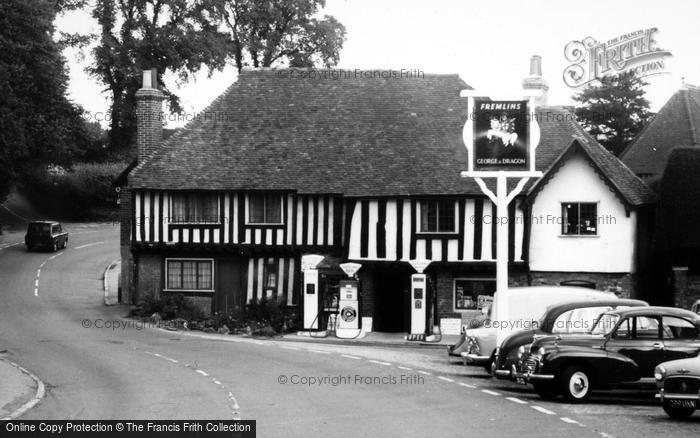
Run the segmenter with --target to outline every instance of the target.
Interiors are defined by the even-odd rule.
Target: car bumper
[[[663,402],[665,399],[672,400],[693,400],[700,401],[700,391],[696,394],[689,394],[669,393],[665,393],[664,389],[660,389],[659,393],[656,394],[655,397]]]
[[[490,359],[490,356],[483,356],[471,353],[462,352],[461,355],[465,365],[484,365],[488,363]]]
[[[547,374],[525,373],[516,371],[513,375],[515,381],[522,384],[526,384],[535,381],[550,381],[555,379],[555,376],[551,374]]]

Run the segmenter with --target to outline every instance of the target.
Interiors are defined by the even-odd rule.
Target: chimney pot
[[[541,63],[542,59],[541,56],[537,55],[533,55],[531,58],[530,63],[530,75],[533,76],[542,76],[542,67]]]
[[[149,70],[144,70],[143,75],[142,88],[149,89],[158,89],[157,78],[157,68],[152,68]]]

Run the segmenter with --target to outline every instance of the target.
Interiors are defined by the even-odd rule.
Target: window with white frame
[[[212,291],[214,271],[213,266],[213,260],[209,259],[166,259],[166,290],[201,291]]]
[[[421,215],[420,232],[430,233],[431,232],[455,232],[455,202],[452,200],[427,200],[421,202]]]
[[[185,193],[181,194],[173,194],[171,198],[171,202],[170,223],[192,223],[196,224],[205,223],[220,223],[219,210],[219,200],[218,195],[214,194],[196,193]]]
[[[282,196],[278,194],[267,194],[263,195],[249,195],[249,218],[248,223],[253,224],[282,224]]]
[[[566,202],[562,204],[562,235],[597,235],[597,203]]]

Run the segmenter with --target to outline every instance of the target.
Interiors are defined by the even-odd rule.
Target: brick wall
[[[595,288],[598,290],[615,292],[620,298],[636,298],[636,293],[634,280],[634,275],[629,273],[601,273],[537,272],[531,272],[532,286],[545,285],[559,285],[562,281],[579,280],[589,281],[595,283]]]
[[[163,256],[159,255],[139,253],[135,259],[137,268],[136,271],[136,279],[133,299],[136,304],[143,299],[147,295],[156,298],[160,298],[162,290],[163,281],[162,276],[162,266]]]

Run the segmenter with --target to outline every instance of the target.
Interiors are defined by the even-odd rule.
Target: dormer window
[[[250,195],[249,200],[249,224],[282,224],[282,196],[278,194],[266,194],[264,195]]]

